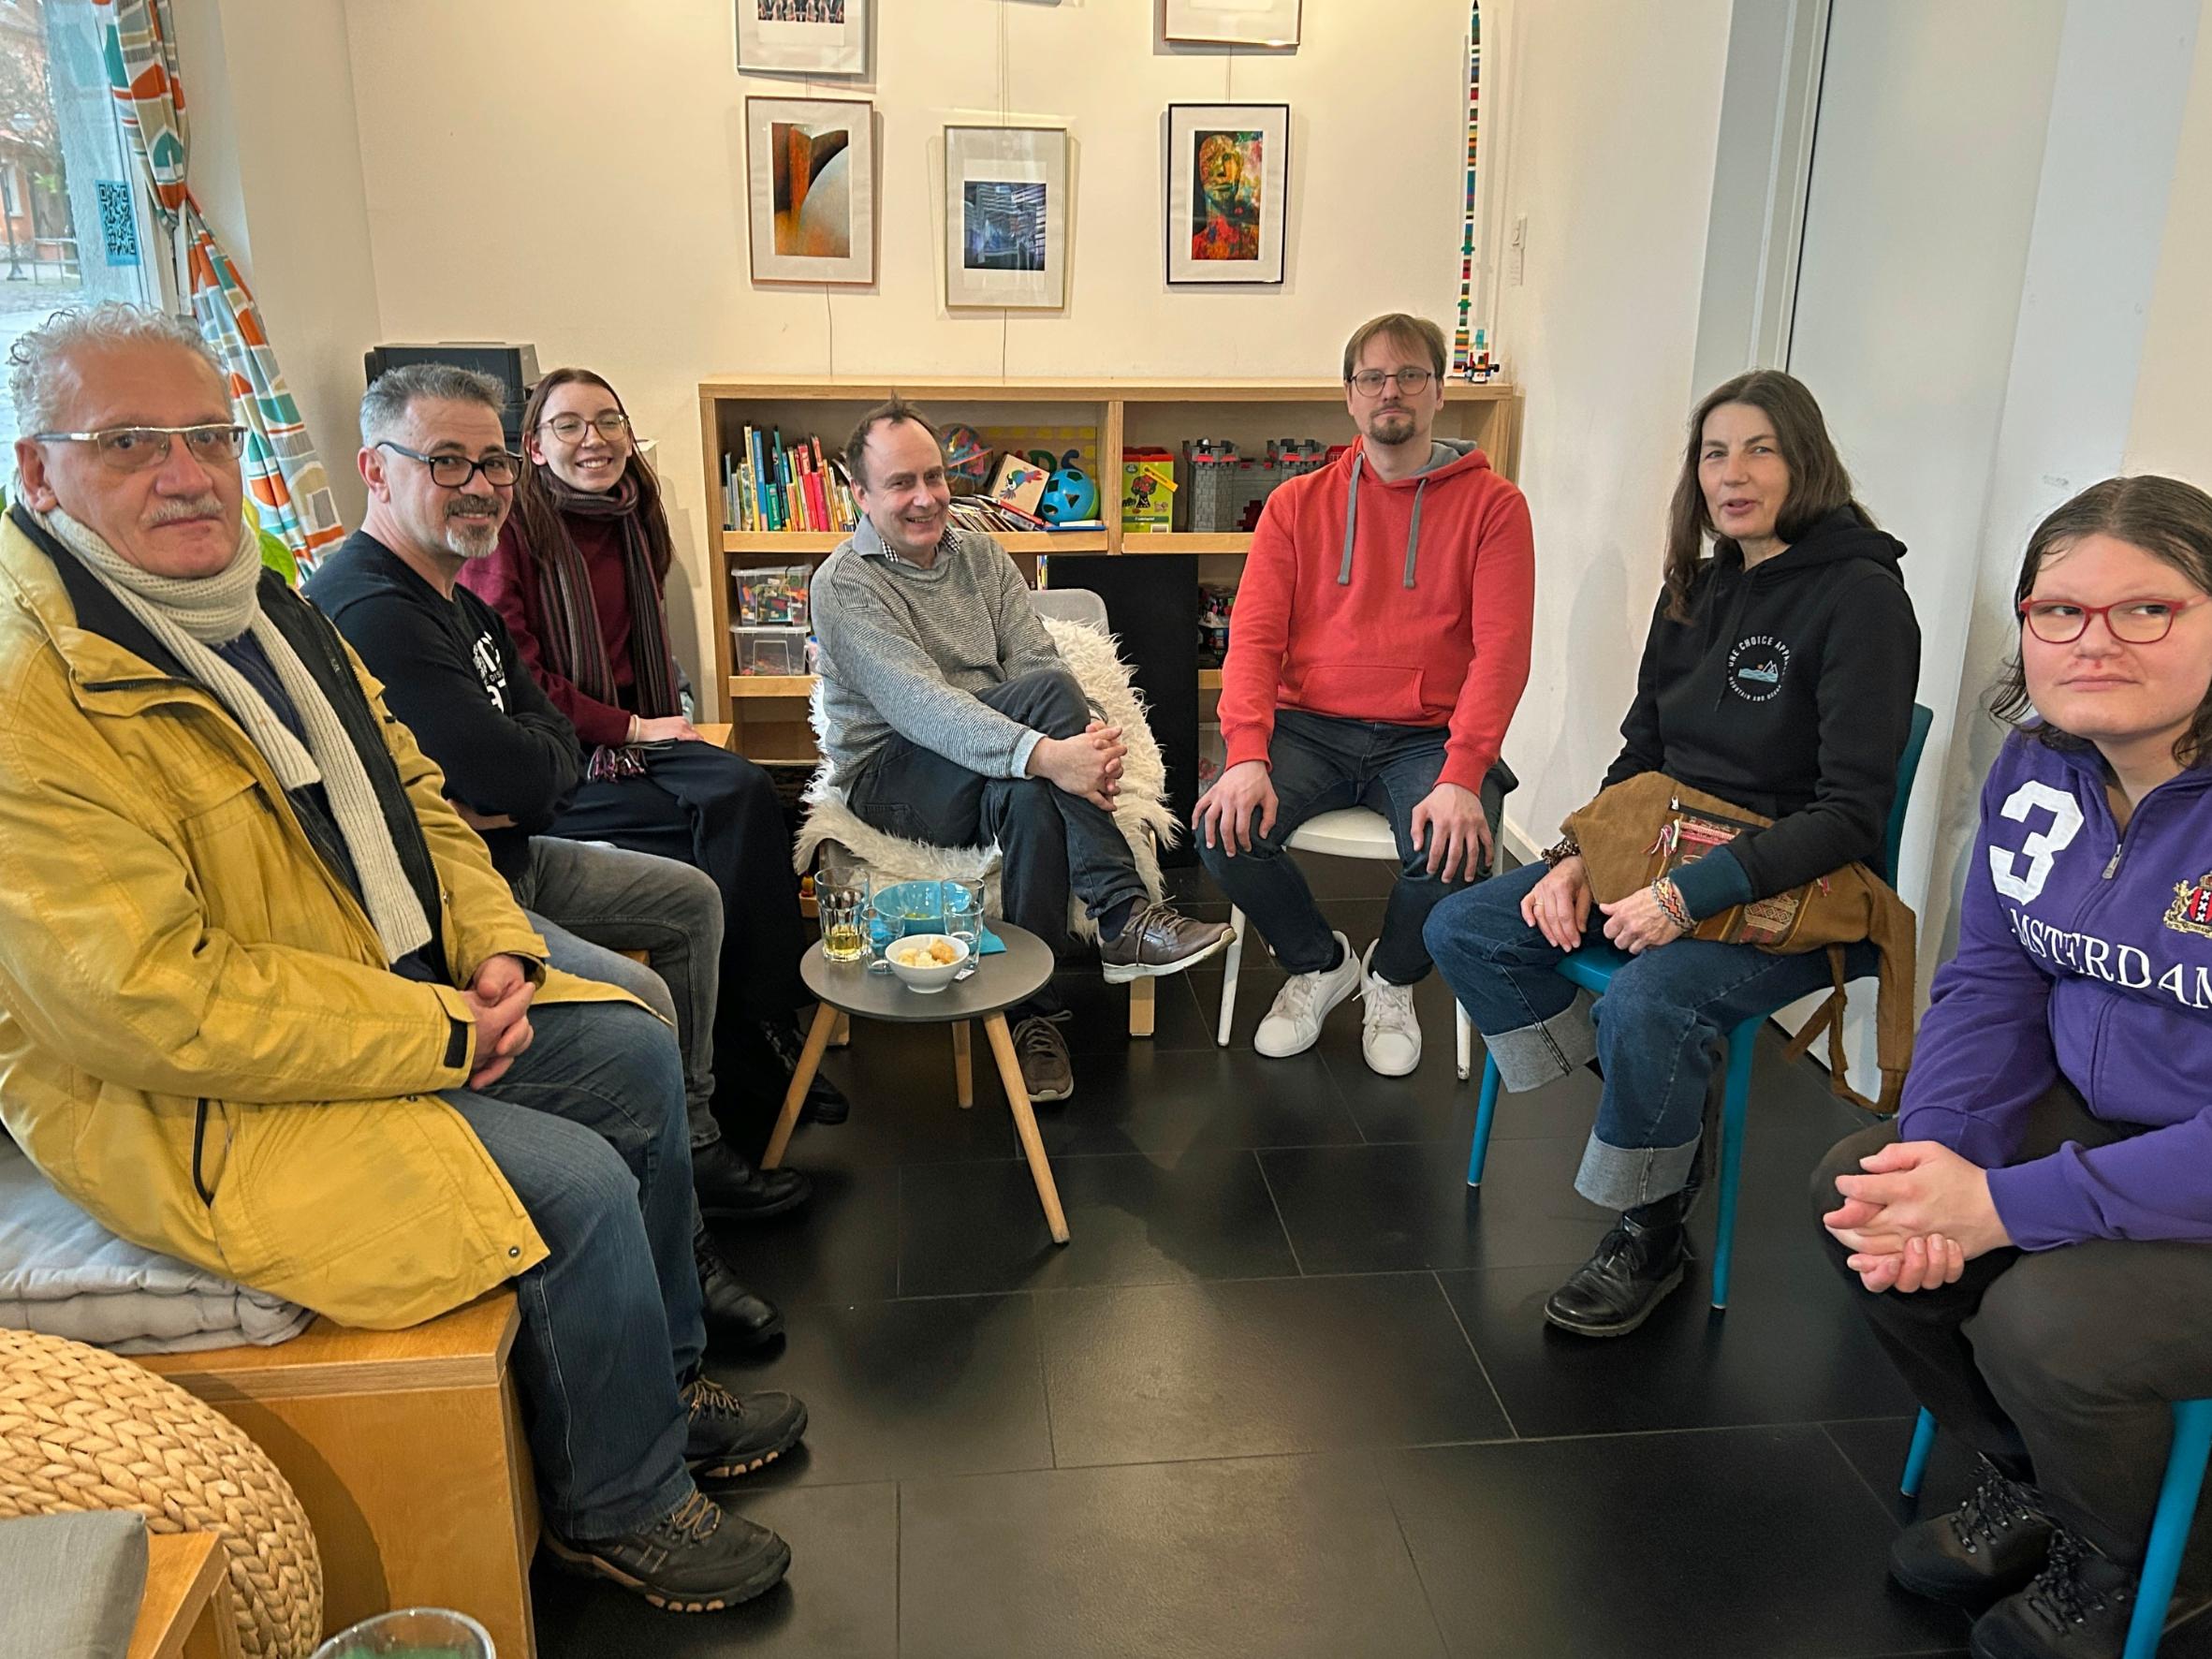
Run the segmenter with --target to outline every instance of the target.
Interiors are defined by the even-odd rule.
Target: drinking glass
[[[815,890],[823,953],[828,961],[842,962],[858,962],[867,953],[860,917],[864,901],[862,890],[856,887],[836,885],[818,878]]]
[[[978,968],[986,885],[980,880],[946,879],[940,883],[945,933],[963,941],[968,947],[968,959],[959,977],[965,978]]]
[[[391,1611],[362,1621],[335,1635],[315,1651],[311,1659],[497,1659],[494,1645],[483,1627],[466,1615],[446,1609],[419,1608]]]
[[[887,956],[891,947],[902,935],[903,926],[901,919],[883,907],[884,898],[880,890],[862,911],[863,930],[865,933],[869,973],[888,976],[894,972]]]

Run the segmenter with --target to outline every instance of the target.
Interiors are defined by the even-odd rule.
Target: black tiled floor
[[[790,1581],[749,1609],[678,1620],[617,1590],[538,1569],[541,1647],[548,1659],[600,1655],[1285,1656],[1857,1659],[1963,1652],[1965,1622],[1885,1587],[1885,1540],[1913,1511],[1893,1496],[1912,1404],[1855,1318],[1809,1232],[1806,1173],[1857,1120],[1826,1094],[1824,1075],[1762,1039],[1746,1150],[1731,1311],[1707,1309],[1714,1204],[1693,1224],[1702,1255],[1683,1291],[1631,1338],[1581,1343],[1543,1327],[1536,1307],[1604,1231],[1607,1218],[1570,1190],[1597,1094],[1586,1075],[1502,1103],[1483,1189],[1463,1182],[1476,1085],[1453,1079],[1449,993],[1433,978],[1416,993],[1428,1051],[1414,1078],[1376,1079],[1360,1061],[1357,1006],[1339,1010],[1311,1055],[1263,1062],[1249,1038],[1282,979],[1263,947],[1249,940],[1233,1047],[1213,1047],[1219,970],[1160,981],[1157,1038],[1126,1038],[1126,994],[1077,967],[1063,974],[1077,1094],[1039,1115],[1074,1238],[1051,1246],[994,1077],[979,1064],[974,1109],[954,1105],[950,1042],[942,1028],[863,1026],[829,1066],[856,1101],[848,1124],[802,1127],[789,1155],[818,1182],[810,1212],[724,1235],[740,1270],[787,1308],[788,1343],[758,1362],[713,1367],[732,1386],[791,1387],[810,1403],[809,1440],[734,1505],[792,1540]],[[1311,867],[1334,921],[1362,947],[1379,927],[1390,867],[1317,860]],[[1969,1477],[1958,1447],[1941,1444],[1919,1513],[1953,1503]],[[2212,1621],[2200,1620],[2166,1651],[2212,1659]],[[1175,871],[1176,893],[1225,914],[1199,871]]]

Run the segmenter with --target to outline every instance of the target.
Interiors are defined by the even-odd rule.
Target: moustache
[[[154,527],[183,521],[218,517],[223,513],[222,504],[215,495],[210,493],[202,496],[168,501],[155,507],[148,521]]]
[[[463,497],[448,503],[446,511],[447,518],[491,519],[498,517],[499,504],[494,500],[477,501]]]

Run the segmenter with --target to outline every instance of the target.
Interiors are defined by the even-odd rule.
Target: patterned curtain
[[[132,147],[145,166],[157,213],[177,241],[180,285],[188,290],[200,330],[227,368],[238,418],[249,429],[243,470],[264,528],[281,539],[304,568],[344,535],[328,480],[276,360],[250,292],[203,219],[186,182],[189,143],[184,95],[178,80],[170,0],[93,0],[101,17],[108,75]]]

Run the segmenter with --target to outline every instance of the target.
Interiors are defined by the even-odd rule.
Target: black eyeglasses
[[[519,478],[522,464],[521,457],[503,450],[476,461],[460,454],[427,454],[388,440],[379,441],[374,448],[386,448],[425,464],[434,484],[447,489],[463,489],[479,471],[493,487],[512,487]]]
[[[1399,390],[1407,394],[1416,394],[1424,390],[1435,377],[1432,370],[1423,367],[1409,367],[1391,372],[1370,369],[1363,370],[1349,376],[1349,382],[1362,396],[1371,398],[1380,394],[1385,383],[1394,379]]]
[[[172,439],[182,437],[190,455],[202,464],[238,459],[242,450],[247,430],[241,424],[208,423],[183,427],[130,426],[86,432],[47,432],[32,434],[32,441],[84,443],[95,446],[101,462],[117,471],[127,472],[149,470],[165,464],[172,451]]]
[[[611,441],[620,438],[630,430],[630,421],[623,412],[609,410],[589,419],[573,413],[564,413],[541,422],[540,430],[549,431],[557,438],[565,443],[575,443],[580,439],[588,426],[603,437]]]
[[[2069,602],[2023,599],[2017,608],[2033,637],[2048,644],[2067,644],[2082,639],[2092,617],[2102,617],[2114,639],[2123,643],[2143,645],[2163,641],[2179,613],[2207,601],[2202,596],[2186,599],[2138,598],[2102,606],[2087,606]]]

